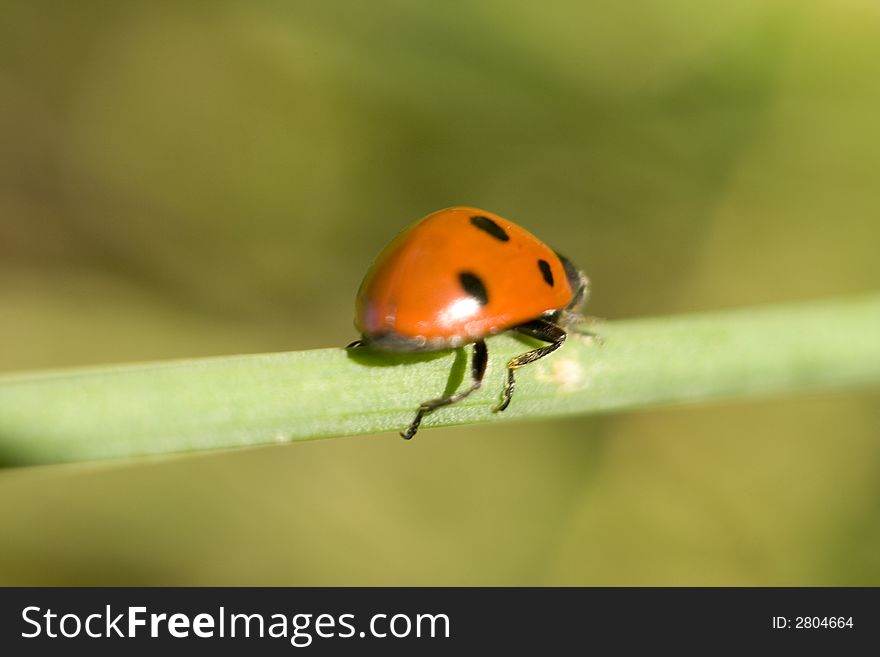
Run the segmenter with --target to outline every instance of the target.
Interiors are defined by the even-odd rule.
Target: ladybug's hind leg
[[[481,340],[474,344],[472,364],[472,377],[473,381],[470,387],[455,394],[423,402],[420,406],[414,419],[407,429],[400,434],[404,439],[409,440],[415,435],[425,414],[430,412],[440,407],[456,403],[462,400],[480,387],[487,367],[488,353],[485,342]]]
[[[545,357],[560,347],[566,341],[567,333],[563,328],[547,320],[539,319],[521,325],[513,329],[523,334],[551,344],[529,351],[510,360],[507,365],[507,379],[500,404],[494,408],[494,412],[504,411],[510,403],[515,386],[515,380],[514,371],[523,366]]]

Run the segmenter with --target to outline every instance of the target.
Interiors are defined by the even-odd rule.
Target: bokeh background
[[[396,232],[430,211],[458,203],[484,207],[520,222],[581,265],[594,281],[590,313],[612,319],[852,294],[880,287],[880,5],[874,0],[697,2],[399,2],[45,2],[4,0],[0,6],[0,367],[1,371],[337,346],[352,340],[353,295],[371,259]],[[517,424],[430,430],[409,444],[390,434],[146,461],[0,470],[0,584],[231,584],[880,585],[880,394],[859,391]]]

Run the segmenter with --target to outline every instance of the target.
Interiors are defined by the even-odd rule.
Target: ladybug
[[[496,412],[507,409],[515,387],[514,370],[545,357],[563,345],[567,336],[566,329],[581,318],[579,311],[588,294],[588,278],[566,259],[521,227],[493,213],[470,207],[453,207],[434,212],[408,228],[389,243],[368,271],[357,294],[355,324],[363,338],[350,344],[348,348],[364,346],[390,352],[424,352],[446,350],[473,343],[472,385],[460,392],[421,403],[410,426],[400,434],[407,440],[414,436],[425,414],[438,408],[459,402],[480,387],[487,367],[488,353],[485,338],[511,329],[548,344],[519,355],[507,362],[507,378]]]

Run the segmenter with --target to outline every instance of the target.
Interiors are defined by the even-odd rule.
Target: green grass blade
[[[337,348],[299,352],[214,358],[0,376],[0,462],[9,465],[63,462],[225,448],[397,430],[406,426],[418,404],[460,384],[465,377],[470,350],[437,354],[395,356]],[[509,409],[500,415],[490,412],[501,392],[505,360],[533,345],[511,336],[500,336],[489,341],[490,361],[483,389],[460,404],[428,415],[423,427],[568,415],[703,400],[880,384],[880,294],[857,298],[601,324],[602,346],[574,335],[560,351],[520,371],[516,393]],[[431,439],[422,432],[415,440]]]

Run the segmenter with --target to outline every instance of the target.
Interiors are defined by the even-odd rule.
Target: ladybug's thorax
[[[397,236],[380,254],[366,275],[358,294],[355,323],[367,342],[379,348],[404,351],[444,349],[472,342],[569,306],[578,291],[572,281],[577,269],[524,229],[497,215],[476,208],[456,207],[433,213]]]

